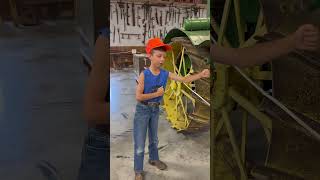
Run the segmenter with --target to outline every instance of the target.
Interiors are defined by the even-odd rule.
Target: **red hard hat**
[[[151,40],[150,38],[146,46],[146,53],[149,54],[150,54],[152,49],[160,47],[165,47],[166,51],[168,51],[172,49],[172,47],[170,45],[163,43],[161,39],[159,38],[152,38]]]

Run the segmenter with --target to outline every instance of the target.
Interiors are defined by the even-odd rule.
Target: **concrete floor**
[[[79,37],[75,31],[71,21],[63,21],[56,23],[47,23],[39,26],[25,27],[17,29],[8,23],[0,26],[0,140],[1,144],[0,153],[0,177],[4,180],[40,180],[49,179],[42,175],[41,170],[35,166],[43,160],[47,161],[55,167],[63,179],[68,180],[76,179],[77,173],[79,167],[82,144],[86,131],[86,125],[81,113],[83,92],[86,75],[81,60],[79,52]]]
[[[199,134],[185,135],[177,132],[171,128],[168,122],[165,118],[165,112],[162,111],[159,121],[159,130],[158,134],[159,138],[159,154],[161,159],[168,164],[168,171],[161,171],[147,164],[148,154],[145,155],[145,162],[146,180],[193,180],[197,179],[202,180],[210,180],[210,165],[210,151],[209,132],[197,133]],[[132,70],[125,71],[113,71],[111,74],[111,79],[110,83],[111,87],[111,172],[111,180],[134,180],[133,161],[133,147],[132,134],[133,120],[136,102],[135,97],[135,90],[136,84],[134,74]],[[146,143],[146,154],[148,151]]]

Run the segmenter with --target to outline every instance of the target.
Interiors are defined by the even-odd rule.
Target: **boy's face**
[[[148,58],[151,60],[151,64],[155,67],[156,67],[160,68],[163,64],[165,60],[166,56],[166,52],[161,50],[154,50],[150,53],[152,54],[148,54]]]

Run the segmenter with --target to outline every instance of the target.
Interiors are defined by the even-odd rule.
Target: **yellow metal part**
[[[192,95],[189,89],[192,88],[193,83],[183,83],[171,80],[168,80],[168,85],[166,88],[165,93],[163,99],[164,99],[164,103],[163,107],[165,108],[167,115],[167,120],[171,123],[172,127],[179,131],[187,129],[190,124],[190,119],[189,121],[187,109],[189,105],[195,107],[195,100]],[[173,50],[169,55],[168,53],[166,61],[164,67],[172,73],[174,73],[179,76],[189,76],[193,72],[192,65],[187,70],[185,58],[185,48],[178,44],[173,44]],[[183,67],[183,72],[189,72],[185,75],[181,74]],[[176,57],[180,57],[179,61],[176,60]]]

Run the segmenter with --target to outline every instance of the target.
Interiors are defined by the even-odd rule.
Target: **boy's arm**
[[[164,93],[164,91],[163,87],[158,88],[158,90],[156,92],[152,93],[145,94],[143,93],[144,87],[144,75],[145,74],[141,73],[138,80],[138,84],[136,90],[136,97],[137,101],[142,101],[158,97],[163,95]]]
[[[272,60],[288,53],[295,49],[304,50],[316,50],[319,46],[319,30],[312,25],[303,25],[293,34],[281,39],[255,45],[256,46],[245,48],[241,48],[237,49],[233,48],[220,47],[216,45],[212,45],[210,49],[213,60],[218,63],[234,65],[241,67],[246,67],[261,64]]]
[[[197,74],[193,75],[185,76],[186,77],[178,76],[177,74],[170,72],[169,73],[169,77],[171,80],[187,83],[197,80],[201,78],[208,77],[210,77],[210,71],[207,69],[206,69],[201,72]]]
[[[106,93],[108,88],[107,76],[109,75],[108,70],[108,57],[106,48],[107,46],[107,38],[99,36],[97,40],[95,45],[94,60],[91,72],[87,81],[84,102],[84,114],[87,121],[91,124],[104,124],[109,123],[107,120],[108,109],[107,108],[107,103],[105,100]]]

